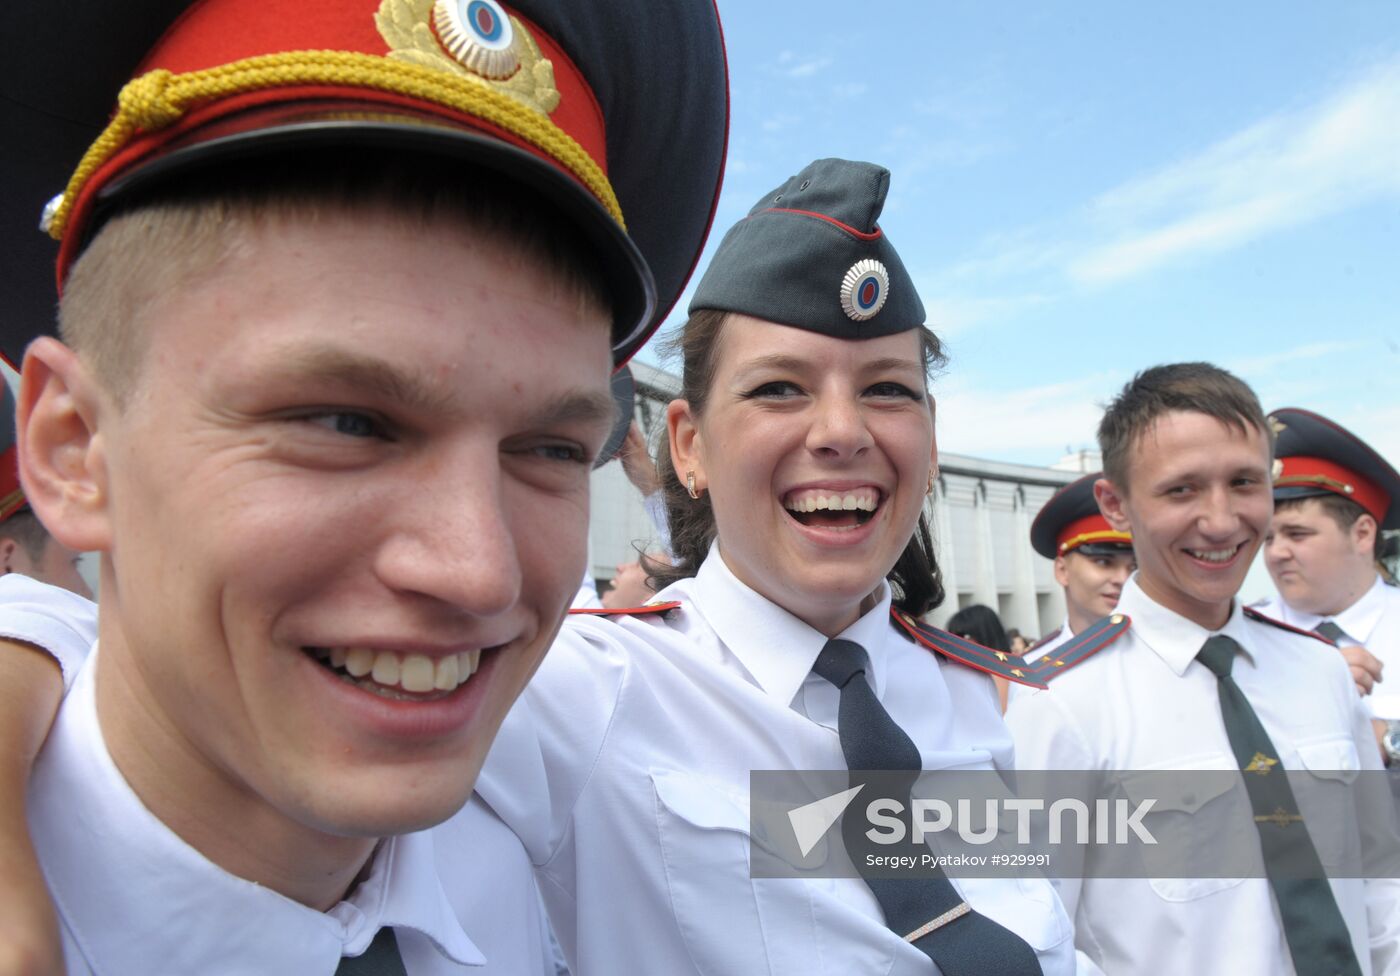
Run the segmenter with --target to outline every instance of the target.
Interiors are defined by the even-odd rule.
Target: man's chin
[[[362,802],[348,802],[333,811],[324,811],[315,826],[327,834],[346,837],[378,838],[421,831],[438,825],[456,815],[471,797],[472,790],[468,788],[430,797],[397,798],[387,795],[387,790],[377,797],[367,798]]]

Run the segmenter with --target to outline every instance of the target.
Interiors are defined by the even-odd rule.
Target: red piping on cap
[[[787,208],[768,208],[761,213],[788,213],[815,218],[826,222],[835,226],[844,232],[860,240],[867,241],[873,241],[879,239],[882,235],[882,230],[877,226],[875,231],[868,233],[860,231],[830,216],[816,212]]]

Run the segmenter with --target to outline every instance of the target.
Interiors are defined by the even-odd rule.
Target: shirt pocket
[[[1174,873],[1188,873],[1194,863],[1206,874],[1216,859],[1212,852],[1256,852],[1258,845],[1252,808],[1235,759],[1222,753],[1204,755],[1173,763],[1173,768],[1123,774],[1121,786],[1132,808],[1150,801],[1151,809],[1140,822],[1158,843],[1142,847],[1143,865],[1153,892],[1168,902],[1190,902],[1240,885],[1245,877],[1153,877],[1152,871],[1169,865]],[[1254,866],[1260,867],[1257,856],[1251,855]]]
[[[887,939],[867,944],[845,942],[838,952],[826,953],[823,945],[832,939],[831,918],[819,927],[810,882],[801,878],[750,878],[751,842],[772,856],[788,856],[780,839],[750,836],[749,795],[731,784],[675,770],[651,769],[650,776],[655,796],[659,842],[675,923],[698,972],[710,976],[761,973],[779,974],[855,972],[881,974],[889,971],[894,958]],[[814,849],[812,858],[825,854]],[[812,857],[802,861],[811,868]]]
[[[1308,775],[1296,775],[1291,778],[1299,808],[1323,867],[1338,871],[1350,868],[1353,874],[1360,868],[1360,838],[1353,785],[1358,775],[1360,760],[1354,741],[1350,737],[1337,737],[1301,743],[1297,747],[1300,771]]]

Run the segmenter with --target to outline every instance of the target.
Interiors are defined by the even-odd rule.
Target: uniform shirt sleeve
[[[52,655],[60,665],[66,690],[72,683],[97,638],[97,604],[74,593],[15,573],[0,576],[0,637],[21,641],[40,647]]]

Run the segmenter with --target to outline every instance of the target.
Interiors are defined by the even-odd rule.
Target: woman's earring
[[[930,495],[933,493],[935,476],[934,470],[930,468],[925,494]]]
[[[693,499],[699,500],[702,496],[695,486],[695,471],[689,470],[686,476],[686,485],[689,496]]]

